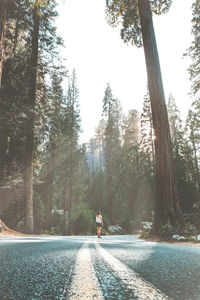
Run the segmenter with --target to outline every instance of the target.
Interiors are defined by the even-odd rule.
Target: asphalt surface
[[[0,299],[15,300],[43,300],[58,299],[62,300],[71,299],[86,299],[129,300],[136,299],[145,300],[149,299],[158,300],[163,299],[200,300],[200,248],[142,241],[135,236],[107,236],[100,239],[93,237],[35,237],[31,238],[5,237],[0,237]]]

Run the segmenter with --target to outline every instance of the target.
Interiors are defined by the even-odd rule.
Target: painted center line
[[[88,247],[88,243],[83,244],[83,245],[79,251],[76,262],[74,276],[72,282],[71,288],[69,292],[68,297],[67,299],[74,300],[82,300],[89,299],[100,300],[104,299],[101,290],[100,286],[96,277],[91,258],[90,251]]]
[[[97,250],[98,250],[100,254],[109,266],[110,266],[114,273],[116,278],[118,278],[124,288],[124,289],[128,289],[132,291],[136,299],[145,300],[168,300],[170,299],[159,290],[149,283],[148,283],[144,280],[136,273],[132,270],[130,269],[104,249],[99,243],[95,243],[95,246]]]

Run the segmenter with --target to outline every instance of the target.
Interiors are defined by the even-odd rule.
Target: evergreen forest
[[[183,119],[176,104],[176,100],[172,94],[166,100],[167,126],[163,125],[164,134],[169,126],[170,136],[166,134],[171,149],[172,157],[168,160],[161,156],[162,148],[170,148],[160,138],[156,127],[157,113],[152,99],[156,97],[150,78],[143,98],[143,108],[141,113],[133,107],[128,113],[124,113],[122,99],[113,93],[111,83],[106,84],[102,103],[102,117],[99,121],[93,136],[87,143],[80,143],[80,137],[82,132],[81,115],[79,104],[79,80],[75,69],[69,71],[60,53],[64,45],[62,38],[58,35],[56,25],[58,0],[1,0],[0,31],[0,182],[0,218],[9,228],[26,233],[69,235],[92,235],[96,233],[95,217],[97,209],[102,211],[105,235],[108,225],[120,225],[126,233],[134,234],[139,229],[140,223],[146,221],[154,223],[154,232],[158,234],[162,227],[166,224],[179,228],[187,226],[200,229],[200,52],[199,34],[200,30],[200,0],[194,0],[192,8],[192,42],[185,54],[191,61],[188,71],[190,77],[193,102],[185,120]],[[145,45],[145,21],[141,29],[138,25],[139,15],[135,13],[136,7],[129,7],[129,1],[116,1],[106,0],[108,24],[113,25],[120,20],[123,24],[121,36],[124,41],[139,47]],[[172,1],[150,1],[152,12],[158,14],[167,12]],[[157,195],[162,184],[167,196],[167,189],[174,190],[172,209],[162,195]],[[159,172],[167,172],[164,161],[175,171],[170,183],[160,177]],[[140,19],[145,8],[140,4]],[[132,10],[133,20],[126,14]],[[170,214],[173,207],[174,213]]]

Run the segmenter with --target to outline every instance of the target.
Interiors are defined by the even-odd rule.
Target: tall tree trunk
[[[14,39],[14,45],[12,51],[12,53],[16,53],[15,52],[18,42],[19,31],[20,25],[20,15],[21,5],[22,1],[20,0],[18,3],[17,13],[16,20],[15,32]]]
[[[1,0],[0,5],[0,86],[1,88],[2,70],[3,65],[4,49],[4,45],[5,27],[5,23],[7,16],[7,0]],[[7,130],[1,128],[0,133],[0,180],[2,180],[4,173],[5,164],[7,147],[8,141]]]
[[[94,205],[94,198],[95,182],[95,178],[94,161],[94,142],[92,139],[91,144],[90,161],[90,168],[89,175],[90,173],[89,180],[89,202],[92,208]]]
[[[6,154],[8,147],[8,135],[7,130],[3,129],[1,129],[0,132],[0,182],[3,179],[4,175],[5,168],[7,155]]]
[[[7,0],[1,0],[0,5],[0,87],[1,85],[2,71],[3,63],[4,49],[4,45],[5,27],[5,23],[7,16]]]
[[[199,169],[198,165],[197,152],[195,140],[193,132],[191,132],[191,135],[193,147],[194,155],[195,165],[196,173],[195,171],[196,175],[197,191],[198,198],[198,202],[200,202],[200,182]]]
[[[71,235],[72,235],[72,203],[73,199],[72,198],[72,194],[73,176],[73,137],[70,142],[70,149],[69,166],[69,190],[68,207],[68,234]]]
[[[8,10],[11,10],[16,9],[17,6],[14,0],[0,0],[0,87],[1,87],[2,69],[3,65],[4,47],[4,42],[6,22]]]
[[[66,221],[68,218],[68,212],[69,196],[69,187],[68,178],[66,178],[66,188],[65,192],[64,207],[64,217],[63,232],[62,231],[63,235],[67,235],[68,233],[68,228],[66,226]]]
[[[109,218],[112,224],[115,222],[114,215],[114,204],[115,202],[113,188],[114,190],[113,173],[113,149],[112,145],[113,135],[112,129],[110,130],[109,128],[109,131],[107,139],[107,151],[106,162],[107,182],[106,186],[107,190],[107,195]]]
[[[173,162],[171,141],[167,111],[161,73],[159,60],[153,24],[149,1],[150,0],[138,0],[138,4],[140,16],[142,33],[146,63],[149,87],[151,104],[153,124],[155,132],[155,148],[156,170],[156,188],[155,211],[155,215],[152,233],[156,235],[163,225],[167,223],[176,226],[180,228],[182,224],[182,215],[179,202],[177,189],[175,179],[174,165]]]
[[[50,152],[48,166],[48,176],[47,180],[48,184],[48,193],[46,207],[46,213],[49,219],[52,214],[52,209],[53,207],[52,202],[53,190],[54,172],[54,163],[55,151],[53,150],[51,151]]]
[[[108,204],[109,218],[111,222],[112,225],[115,221],[114,218],[114,214],[113,209],[114,211],[114,201],[113,184],[113,174],[109,171],[111,170],[108,170],[107,179],[107,190]]]
[[[72,233],[72,181],[70,177],[69,182],[69,195],[68,210],[68,233],[71,237]]]
[[[68,228],[69,220],[69,179],[67,169],[68,171],[67,160],[67,155],[65,152],[64,157],[64,162],[66,166],[65,165],[66,171],[66,173],[64,177],[66,177],[65,182],[66,187],[65,190],[64,207],[64,218],[63,231],[63,235],[67,235],[69,231],[69,226]],[[66,219],[67,221],[67,227],[66,224]]]
[[[34,126],[35,118],[34,114],[35,110],[36,94],[36,82],[37,72],[38,50],[39,26],[40,22],[39,9],[40,8],[35,6],[33,12],[33,18],[34,26],[33,24],[32,45],[31,61],[30,76],[29,100],[29,107],[31,111],[30,113],[29,122],[27,128],[26,142],[25,149],[25,159],[24,182],[24,197],[26,205],[25,220],[25,224],[26,232],[31,233],[34,231],[33,216],[33,156],[34,134]]]
[[[7,149],[7,165],[6,174],[9,175],[11,174],[12,170],[12,164],[14,160],[15,156],[16,144],[17,140],[15,136],[12,133],[9,138],[9,140],[8,145],[6,151]]]

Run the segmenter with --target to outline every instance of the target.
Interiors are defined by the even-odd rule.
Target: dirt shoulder
[[[3,236],[19,236],[23,237],[24,235],[24,237],[31,236],[37,236],[39,235],[30,234],[26,234],[15,231],[9,228],[4,224],[2,220],[0,220],[0,223],[2,230],[0,233],[0,237]]]
[[[0,237],[6,236],[4,237],[8,236],[19,237],[17,236],[21,237],[19,236],[24,237],[34,237],[49,236],[46,234],[27,234],[18,232],[11,230],[8,230],[0,232]]]

